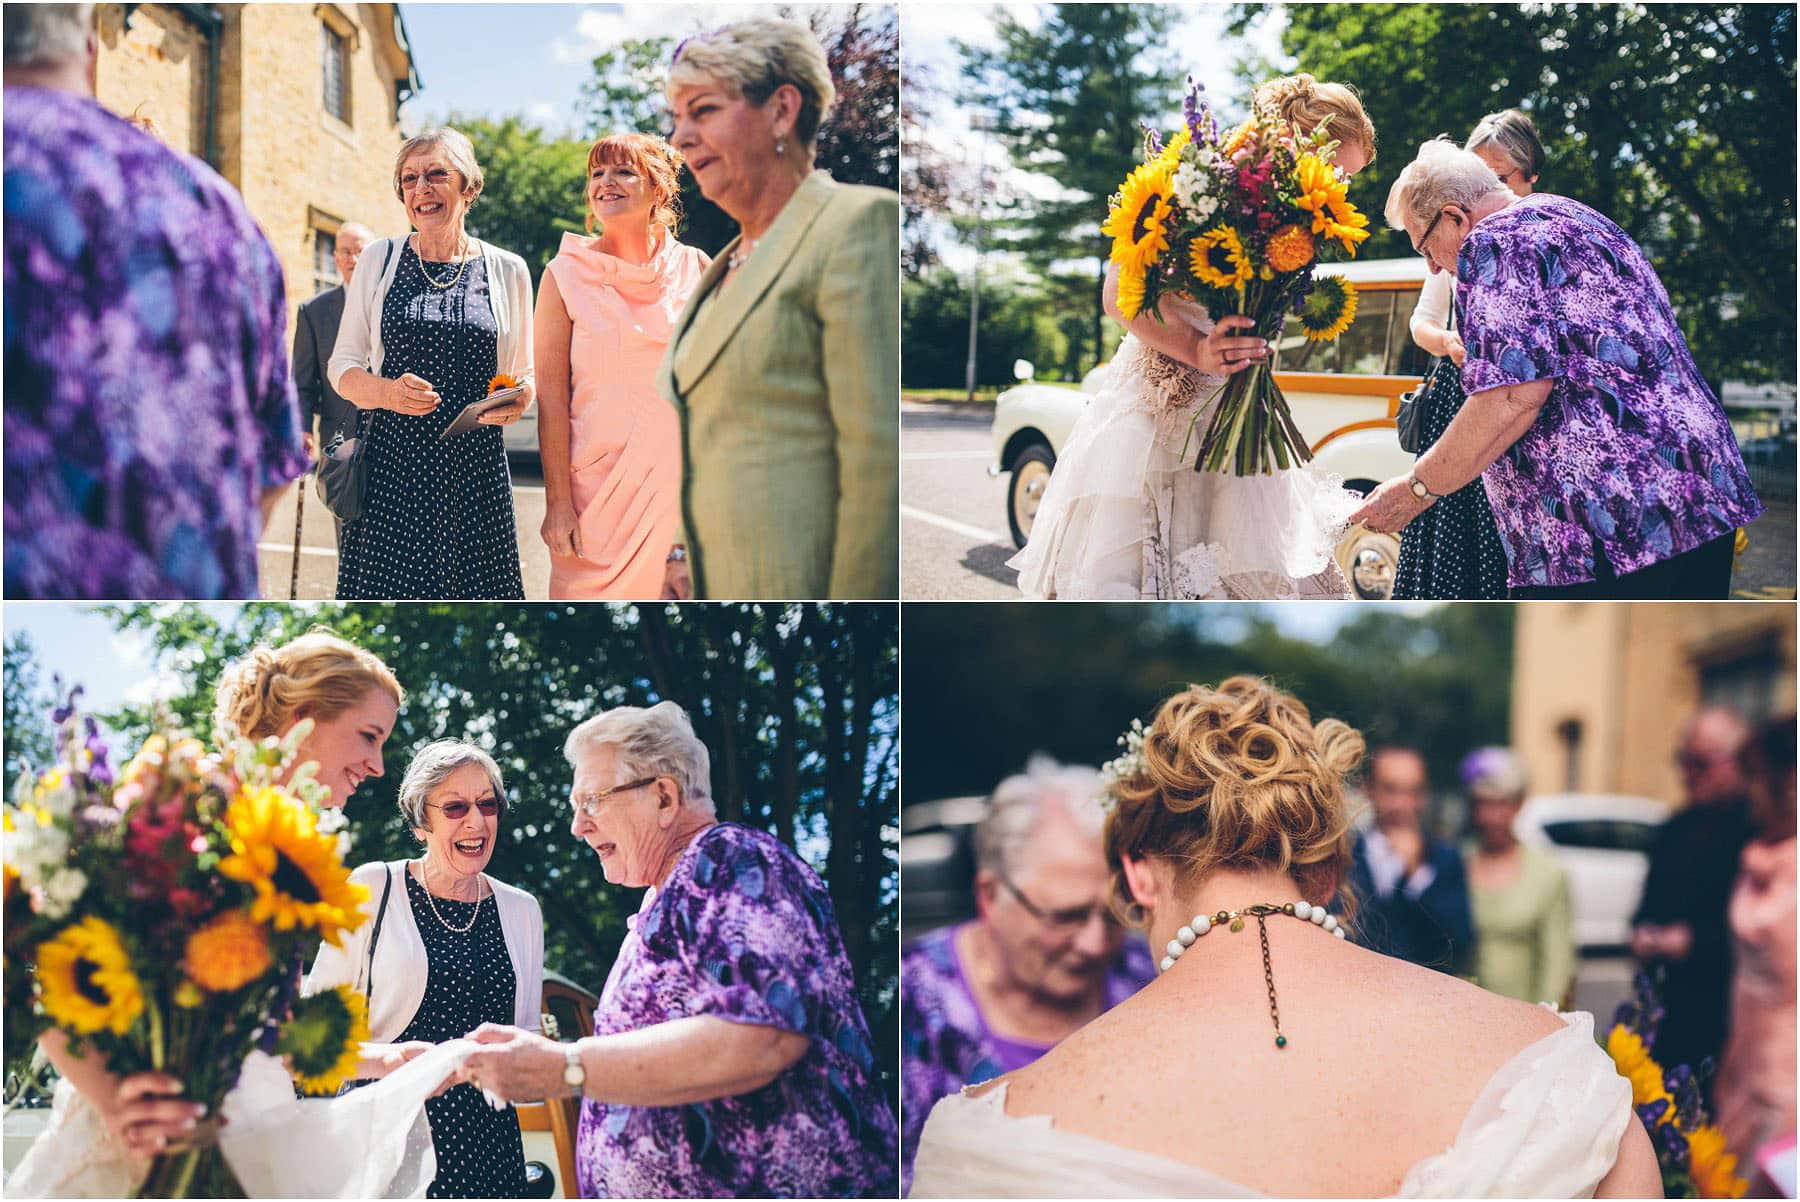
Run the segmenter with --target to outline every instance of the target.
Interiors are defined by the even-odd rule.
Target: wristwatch
[[[1415,497],[1421,500],[1430,499],[1441,499],[1443,494],[1439,494],[1432,491],[1418,478],[1415,471],[1407,476],[1410,490]]]
[[[580,1047],[578,1041],[565,1046],[565,1067],[563,1073],[563,1081],[578,1095],[582,1093],[586,1078],[586,1072],[580,1056]]]

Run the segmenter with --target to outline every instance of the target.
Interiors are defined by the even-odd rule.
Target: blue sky
[[[736,16],[769,11],[768,5],[668,3],[584,4],[405,4],[400,7],[423,88],[404,108],[404,122],[411,131],[439,122],[451,111],[492,117],[518,112],[555,133],[574,129],[581,84],[590,76],[593,56],[625,39],[658,35],[681,36],[725,23]],[[802,12],[813,6],[795,5]]]

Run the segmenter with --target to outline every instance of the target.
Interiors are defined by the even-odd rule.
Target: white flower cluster
[[[79,799],[66,768],[57,768],[40,778],[29,772],[21,774],[14,791],[14,810],[10,815],[10,828],[3,833],[4,862],[19,874],[20,884],[38,900],[35,908],[52,917],[61,917],[79,898],[86,885],[85,876],[64,864],[70,848],[69,819]]]
[[[1184,160],[1172,175],[1171,184],[1174,196],[1192,222],[1199,224],[1209,219],[1218,207],[1218,200],[1207,191],[1213,181],[1209,170]]]
[[[1143,753],[1143,747],[1147,731],[1141,719],[1134,718],[1129,729],[1117,739],[1117,744],[1125,749],[1122,754],[1101,765],[1100,770],[1106,788],[1101,799],[1103,808],[1109,810],[1117,800],[1112,788],[1118,783],[1140,775],[1148,768]]]

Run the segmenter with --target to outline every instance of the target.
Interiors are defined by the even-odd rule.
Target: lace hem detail
[[[1134,377],[1140,386],[1130,391],[1140,407],[1156,415],[1183,413],[1193,408],[1203,396],[1207,383],[1215,378],[1149,347],[1134,336],[1127,335],[1113,361],[1116,378]]]

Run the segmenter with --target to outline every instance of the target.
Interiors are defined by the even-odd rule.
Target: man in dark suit
[[[1351,878],[1358,905],[1352,933],[1363,946],[1442,971],[1465,975],[1472,971],[1475,936],[1463,862],[1456,846],[1436,841],[1425,831],[1423,820],[1428,796],[1426,764],[1419,752],[1407,746],[1378,747],[1371,757],[1367,786],[1375,823],[1356,840]]]
[[[334,348],[345,301],[345,290],[351,281],[357,259],[375,235],[366,226],[350,222],[338,228],[333,259],[343,282],[311,298],[300,307],[296,321],[292,371],[300,401],[302,426],[309,454],[317,457],[319,446],[328,444],[336,431],[354,426],[357,410],[331,387],[326,369]],[[315,417],[318,421],[317,442],[313,435]]]

